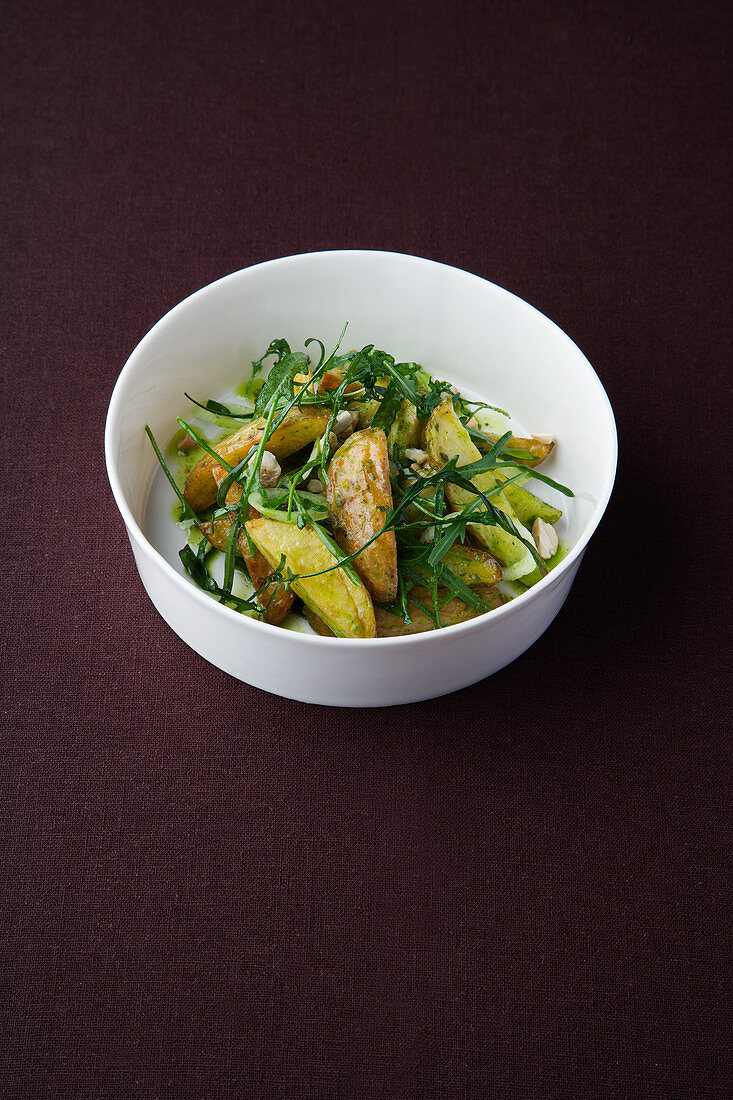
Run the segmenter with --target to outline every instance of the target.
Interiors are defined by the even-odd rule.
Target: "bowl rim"
[[[128,357],[114,385],[105,422],[104,443],[106,467],[112,493],[129,535],[142,553],[154,561],[183,594],[200,604],[203,610],[224,616],[229,625],[239,621],[245,630],[265,631],[273,637],[283,638],[283,628],[246,616],[218,602],[173,568],[166,558],[150,543],[131,511],[121,484],[114,455],[114,430],[120,418],[127,381],[147,346],[161,329],[168,327],[192,300],[209,296],[222,283],[268,267],[321,257],[365,257],[382,256],[448,270],[462,278],[488,286],[538,315],[544,323],[552,327],[581,358],[601,399],[611,433],[612,452],[604,486],[593,511],[576,542],[554,569],[529,589],[489,613],[436,630],[389,638],[347,639],[287,630],[288,638],[308,646],[337,647],[340,653],[355,646],[360,652],[375,646],[382,652],[387,646],[438,645],[448,630],[451,635],[475,633],[521,612],[558,585],[582,556],[608,505],[615,481],[618,461],[618,435],[613,409],[604,387],[592,365],[570,336],[545,314],[517,295],[483,277],[446,263],[407,253],[367,249],[334,249],[300,253],[269,259],[229,273],[198,289],[173,306],[146,332]]]

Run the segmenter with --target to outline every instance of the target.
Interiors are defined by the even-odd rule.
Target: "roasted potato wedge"
[[[258,599],[265,611],[264,618],[266,622],[276,625],[290,612],[295,599],[294,593],[281,582],[272,582],[258,592]],[[237,549],[244,562],[253,584],[258,590],[271,571],[270,565],[258,550],[251,551],[245,532],[240,530],[237,540]],[[199,528],[208,540],[219,550],[225,552],[232,521],[229,516],[222,516],[209,523],[200,524]],[[238,503],[242,495],[242,486],[235,481],[230,488],[226,496],[227,503]],[[226,476],[226,470],[216,463],[211,470],[217,489]],[[248,519],[259,519],[260,513],[250,505],[248,509]]]
[[[388,451],[391,456],[402,456],[406,448],[419,446],[422,432],[422,425],[417,416],[417,411],[414,405],[407,399],[403,399],[399,410],[390,430],[388,438]]]
[[[471,588],[479,586],[494,586],[502,580],[502,568],[498,561],[489,553],[485,550],[456,542],[443,558],[443,562],[450,571]]]
[[[344,380],[346,370],[330,369],[324,372],[315,385],[315,391],[319,394],[338,389]],[[300,388],[307,387],[314,393],[314,383],[310,382],[311,374],[296,374],[293,379],[294,385]],[[345,387],[345,395],[359,392],[364,393],[364,388],[360,382],[353,382]]]
[[[516,461],[518,465],[535,466],[546,460],[553,450],[555,445],[554,441],[546,443],[534,438],[511,437],[506,445],[507,449],[525,452],[526,457],[519,457],[511,456],[512,461]],[[479,440],[474,440],[482,453],[486,453],[500,436],[486,434],[485,439],[485,444]]]
[[[369,545],[369,541],[383,526],[392,502],[386,435],[382,430],[369,428],[353,433],[333,456],[328,469],[326,495],[336,541],[345,554],[352,554],[366,547],[353,561],[356,570],[374,599],[383,603],[391,602],[397,595],[397,568],[396,539],[393,531],[385,532]]]
[[[538,516],[548,523],[555,524],[562,516],[561,510],[546,503],[519,484],[513,483],[506,486],[504,493],[518,519],[526,526],[531,527],[533,521]],[[514,457],[510,458],[519,466],[533,467],[538,465],[546,459],[555,447],[554,441],[547,443],[534,438],[511,437],[505,447],[511,449],[525,452],[528,458]],[[499,437],[489,435],[485,437],[485,443],[478,440],[475,435],[471,437],[481,453],[486,453]],[[503,480],[503,476],[495,475]]]
[[[425,632],[436,629],[433,620],[408,598],[408,608],[412,621],[406,624],[399,616],[379,607],[375,607],[377,637],[394,637]],[[477,609],[470,607],[457,597],[446,603],[441,609],[441,622],[445,626],[470,620],[484,613]],[[493,609],[505,603],[504,597],[498,589],[486,585],[474,590]],[[432,598],[431,593],[429,589],[416,588],[409,594],[429,608]],[[441,596],[445,597],[445,592],[441,591]]]
[[[271,572],[271,566],[259,551],[252,554],[244,531],[240,530],[237,537],[237,550],[257,591],[257,598],[264,610],[264,621],[273,625],[279,624],[291,609],[296,596],[281,582],[271,582],[262,587],[265,580]],[[226,551],[227,543],[233,520],[227,515],[199,525],[199,530],[214,547],[222,552]],[[248,512],[248,519],[257,519],[259,514],[251,505]]]
[[[365,400],[356,400],[350,404],[350,409],[357,414],[359,428],[369,427],[380,405],[380,400],[372,398]],[[386,389],[389,382],[389,377],[385,376],[377,380],[378,384]]]
[[[286,457],[310,443],[325,432],[330,416],[330,411],[319,406],[307,406],[302,409],[292,408],[268,442],[267,447],[278,459]],[[184,496],[193,511],[198,513],[213,504],[216,498],[216,483],[212,472],[217,460],[206,454],[190,472],[185,487]],[[260,418],[245,425],[232,435],[216,444],[213,448],[230,466],[234,466],[242,460],[251,448],[261,441],[265,420]]]
[[[527,527],[531,528],[535,518],[539,517],[548,523],[554,525],[562,516],[562,511],[537,497],[523,486],[515,483],[505,485],[504,493],[518,519]]]
[[[459,460],[459,467],[477,461],[481,456],[455,412],[451,400],[447,397],[431,414],[426,425],[426,445],[432,463],[440,468],[456,455]],[[526,562],[528,551],[521,541],[501,528],[485,524],[469,524],[468,528],[473,538],[488,549],[503,565],[510,566]],[[453,507],[460,508],[475,498],[473,494],[455,485],[446,484],[446,496]],[[471,479],[478,489],[485,493],[496,488],[497,480],[493,472],[487,471]],[[503,492],[494,492],[490,499],[496,508],[502,510],[513,520],[517,518]]]
[[[247,521],[246,529],[256,546],[272,568],[276,568],[284,554],[286,564],[294,574],[316,574],[292,582],[292,589],[303,601],[339,638],[373,638],[376,634],[374,610],[370,596],[366,588],[352,580],[342,568],[331,568],[337,560],[310,525],[300,530],[295,524],[282,523],[263,517]]]

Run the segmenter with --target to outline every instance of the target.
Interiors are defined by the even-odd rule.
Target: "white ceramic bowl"
[[[386,706],[430,698],[460,689],[497,671],[525,651],[549,626],[566,598],[587,545],[606,508],[615,478],[617,443],[613,412],[599,379],[576,345],[553,323],[519,298],[472,274],[425,259],[386,252],[334,251],[279,258],[229,275],[188,297],[158,322],[133,351],[119,378],[110,401],[105,438],[107,468],[112,490],[126,526],[140,576],[152,602],[173,630],[193,649],[216,666],[244,682],[295,700],[338,706]],[[165,527],[175,539],[171,544],[146,517],[146,497],[158,464],[143,429],[147,422],[158,439],[167,443],[188,407],[183,391],[206,397],[229,392],[274,337],[284,337],[297,349],[312,335],[333,346],[345,321],[350,322],[343,350],[373,343],[402,360],[415,361],[472,395],[508,410],[527,431],[552,433],[559,442],[545,470],[576,491],[570,502],[541,487],[544,498],[562,500],[561,540],[572,546],[565,560],[531,590],[490,614],[432,633],[391,639],[347,640],[305,635],[251,620],[215,602],[184,575],[175,550],[181,538],[166,516]]]

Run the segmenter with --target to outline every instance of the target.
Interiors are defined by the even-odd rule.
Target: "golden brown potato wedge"
[[[376,631],[373,605],[369,594],[364,586],[353,581],[341,567],[333,568],[336,559],[310,525],[300,530],[295,524],[281,523],[261,516],[247,521],[246,528],[256,546],[273,568],[277,567],[283,555],[292,573],[306,575],[292,582],[292,589],[303,601],[339,638],[374,638]]]
[[[504,488],[504,494],[518,519],[526,526],[531,527],[533,520],[538,516],[550,524],[554,524],[562,517],[562,511],[537,497],[524,486],[511,482]],[[533,438],[512,437],[505,446],[511,449],[524,451],[528,457],[522,458],[511,456],[510,460],[516,462],[518,466],[535,467],[545,460],[555,447],[554,441],[547,443]],[[472,437],[480,453],[486,453],[499,437],[486,435],[485,444]],[[496,476],[498,480],[505,480],[506,475],[497,472]]]
[[[380,399],[372,398],[374,399],[356,400],[349,405],[350,409],[357,414],[358,420],[358,428],[364,428],[370,426],[372,420],[381,403]],[[377,384],[386,389],[389,382],[389,376],[384,376],[377,379]]]
[[[258,598],[265,611],[264,618],[266,622],[276,625],[288,614],[295,600],[294,594],[280,582],[271,582],[259,591],[261,585],[272,569],[263,555],[255,548],[253,554],[244,531],[240,530],[237,539],[237,549],[244,562],[253,584],[258,591]],[[219,550],[225,552],[232,521],[229,516],[222,516],[210,523],[199,524],[199,528],[208,540]],[[227,492],[226,499],[227,504],[238,503],[242,495],[242,486],[235,481]],[[226,470],[216,463],[211,470],[216,483],[217,489],[226,476]],[[260,513],[250,505],[248,509],[248,519],[259,519]]]
[[[353,561],[354,567],[376,601],[390,603],[397,595],[397,568],[396,539],[393,531],[385,532],[369,545],[365,545],[384,525],[387,513],[393,508],[386,435],[381,429],[368,428],[354,432],[335,454],[328,468],[326,495],[336,542],[346,555],[364,549]]]
[[[531,528],[535,518],[539,517],[549,524],[555,524],[562,516],[562,511],[537,497],[526,488],[515,483],[505,485],[504,494],[511,505],[517,517],[526,527]]]
[[[451,400],[447,397],[431,414],[426,425],[426,445],[432,463],[440,468],[453,457],[458,456],[458,466],[469,465],[480,458],[480,452],[471,440],[467,431],[455,413]],[[471,523],[467,526],[471,536],[490,551],[503,565],[514,569],[517,576],[521,575],[519,571],[529,572],[534,566],[532,555],[520,540],[497,526]],[[448,483],[445,494],[453,507],[458,510],[476,498],[474,494],[460,487]],[[496,489],[498,483],[494,472],[486,471],[475,476],[471,481],[483,494]],[[496,508],[502,510],[513,520],[518,519],[503,492],[493,492],[489,500]]]
[[[489,553],[485,550],[462,543],[455,543],[442,560],[445,565],[450,571],[471,588],[479,586],[492,586],[500,582],[502,578],[502,568],[498,561]]]
[[[398,616],[379,607],[375,608],[377,637],[394,637],[425,632],[436,629],[433,619],[408,598],[408,607],[412,622],[406,623]],[[459,599],[455,598],[443,605],[440,616],[443,627],[473,619],[484,612],[469,606]],[[504,597],[498,589],[487,586],[481,586],[474,591],[493,609],[505,603]],[[427,607],[431,606],[432,597],[429,589],[416,588],[409,594]],[[441,599],[445,597],[445,590],[440,590]]]
[[[548,458],[555,445],[554,441],[546,443],[536,439],[511,436],[506,445],[507,448],[525,452],[528,457],[521,458],[512,456],[512,461],[516,461],[518,465],[531,466],[536,466]],[[486,434],[486,444],[476,440],[478,448],[482,453],[486,453],[500,436]]]
[[[422,425],[418,419],[416,407],[407,399],[403,399],[400,408],[390,429],[388,440],[388,448],[390,455],[402,457],[406,448],[417,447],[420,443],[422,432]]]
[[[278,458],[285,458],[310,443],[325,432],[330,416],[330,411],[319,406],[307,406],[301,410],[293,407],[268,441],[267,448]],[[190,473],[185,485],[184,496],[191,508],[198,513],[213,504],[216,498],[216,483],[212,472],[217,460],[206,454],[196,465]],[[242,460],[253,446],[259,443],[262,437],[265,421],[260,418],[245,425],[235,433],[216,444],[213,448],[230,466],[234,466]]]
[[[344,380],[345,370],[330,369],[325,371],[319,379],[314,391],[320,394],[338,389]],[[310,381],[311,376],[307,374],[296,374],[293,380],[297,388],[309,387],[312,393],[315,385]],[[346,395],[358,392],[364,393],[364,388],[360,382],[351,382],[344,391]]]
[[[237,552],[243,560],[248,573],[257,593],[257,598],[264,611],[264,621],[273,625],[279,624],[291,609],[296,596],[281,582],[263,583],[272,571],[268,562],[258,550],[252,553],[244,531],[240,530],[237,537]],[[222,552],[226,551],[227,543],[233,520],[227,515],[199,525],[199,530],[214,547]],[[249,520],[259,518],[259,513],[250,505],[248,513]]]
[[[235,504],[239,502],[243,493],[243,489],[240,483],[235,481],[230,487],[226,495],[226,504]],[[214,463],[211,469],[212,476],[216,484],[217,492],[221,484],[227,476],[227,472],[224,467],[218,464]]]

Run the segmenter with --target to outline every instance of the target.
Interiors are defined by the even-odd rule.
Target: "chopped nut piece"
[[[351,433],[357,418],[355,414],[347,410],[341,410],[337,415],[333,427],[333,432],[338,436],[343,438]]]
[[[197,445],[196,442],[188,432],[186,432],[177,445],[177,450],[182,453],[188,453],[194,449]]]
[[[409,447],[404,450],[405,457],[413,463],[420,465],[428,461],[429,456],[428,456],[427,452],[419,448],[413,448]]]
[[[263,487],[276,487],[281,474],[281,467],[275,455],[265,449],[263,454],[260,469],[260,482]]]
[[[340,445],[340,441],[335,433],[332,430],[329,435],[329,445],[332,449],[337,449]]]
[[[531,533],[537,547],[538,553],[542,559],[549,559],[557,551],[559,539],[556,532],[552,525],[537,516],[534,522]]]
[[[306,487],[309,492],[316,494],[323,494],[325,491],[324,483],[318,478],[314,478],[309,481],[308,482]]]
[[[467,422],[467,427],[471,429],[478,430],[479,426],[478,422],[475,416],[471,416]]]
[[[420,478],[428,478],[435,472],[428,461],[427,463],[423,463],[421,464],[414,462],[410,464],[410,469],[414,471],[418,476]]]
[[[534,433],[533,438],[542,444],[548,445],[554,443],[554,436],[551,434],[538,434]]]

